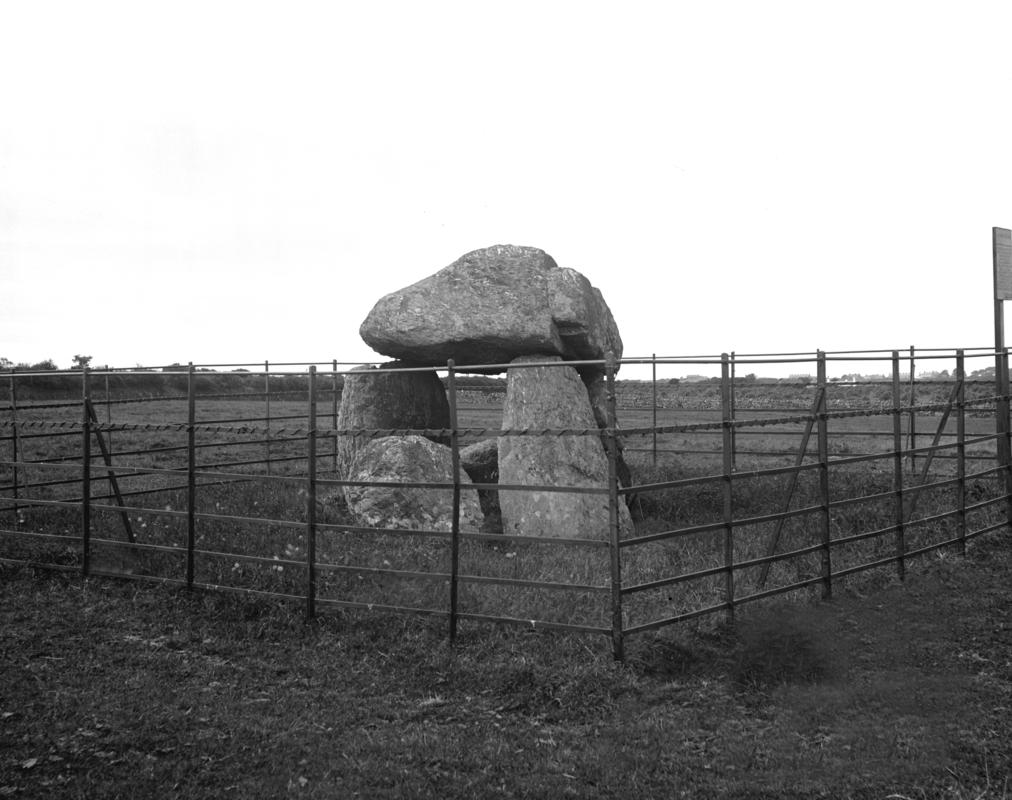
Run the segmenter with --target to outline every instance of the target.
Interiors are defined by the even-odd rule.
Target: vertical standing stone
[[[503,429],[572,429],[595,431],[591,434],[520,436],[503,435],[499,440],[499,480],[501,484],[521,484],[542,486],[607,488],[609,475],[607,458],[586,388],[575,368],[564,366],[521,367],[524,363],[561,362],[556,356],[523,356],[513,360],[507,372],[507,390],[503,414]],[[550,491],[502,489],[499,493],[504,533],[522,535],[567,538],[608,539],[610,519],[608,495]],[[624,504],[619,503],[620,525],[624,531],[631,529],[631,520]]]

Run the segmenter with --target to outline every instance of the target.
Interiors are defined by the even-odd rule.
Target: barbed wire
[[[547,436],[599,435],[603,431],[599,428],[464,428],[417,429],[409,428],[344,430],[328,428],[321,429],[299,428],[269,428],[254,426],[228,426],[193,424],[193,432],[210,433],[225,433],[239,435],[260,435],[274,437],[292,436],[304,438],[313,433],[318,437],[378,438],[382,437],[415,435],[428,437],[449,438],[452,434],[475,436]],[[94,432],[188,432],[191,426],[187,423],[91,423],[90,430]],[[67,430],[83,432],[84,424],[77,420],[55,421],[38,420],[32,421],[0,420],[0,427],[24,429],[38,429]]]
[[[178,423],[89,423],[92,432],[188,432],[191,428],[196,433],[228,434],[241,436],[292,437],[305,438],[312,434],[320,438],[346,437],[371,439],[392,436],[418,435],[433,438],[448,438],[453,435],[480,437],[541,436],[597,436],[611,432],[609,428],[463,428],[415,429],[407,428],[342,430],[330,428],[268,428],[260,426],[229,426],[182,422]],[[884,406],[871,409],[838,410],[754,419],[732,419],[688,424],[614,429],[616,435],[632,436],[652,434],[688,433],[701,431],[789,425],[821,419],[827,420],[904,414],[953,411],[958,405],[947,403],[901,406]],[[0,420],[0,428],[15,428],[21,430],[51,430],[84,432],[84,423],[80,420],[9,420]],[[1011,396],[997,396],[966,401],[962,404],[964,409],[985,406],[994,406],[997,401],[1008,401]]]

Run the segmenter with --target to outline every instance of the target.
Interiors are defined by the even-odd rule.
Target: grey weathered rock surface
[[[595,420],[600,428],[604,429],[608,427],[608,392],[606,378],[601,372],[582,376],[588,393],[590,403]],[[625,487],[632,485],[631,473],[623,453],[624,447],[620,437],[616,437],[617,455],[617,472],[620,484]]]
[[[536,436],[500,436],[499,441],[499,479],[501,484],[509,484],[604,488],[608,486],[608,462],[601,439],[596,435],[540,435]],[[503,429],[517,428],[598,430],[586,388],[575,369],[567,366],[512,367],[508,370],[507,391],[503,412]],[[565,538],[608,539],[610,529],[609,500],[606,494],[511,490],[499,491],[504,533]],[[619,503],[619,523],[623,533],[631,530],[632,522],[625,504]],[[518,357],[513,364],[562,360],[556,356]]]
[[[459,455],[461,467],[465,470],[473,482],[478,483],[493,484],[498,483],[499,476],[498,465],[498,439],[487,439],[462,448]],[[497,519],[501,512],[498,499],[498,492],[494,490],[477,489],[478,495],[482,511],[485,515],[487,521]]]
[[[344,494],[350,511],[362,525],[419,530],[452,531],[453,489],[356,486],[344,486]],[[353,481],[383,481],[409,483],[452,483],[452,456],[450,448],[417,435],[384,437],[372,440],[358,450],[349,468],[347,479]],[[477,493],[471,486],[467,474],[461,468],[460,530],[478,531],[483,520]]]
[[[473,251],[431,276],[378,300],[359,329],[363,340],[380,353],[419,364],[442,365],[452,358],[458,366],[507,363],[517,356],[537,354],[558,355],[568,360],[603,359],[609,351],[620,359],[623,347],[616,323],[601,293],[578,271],[559,267],[550,255],[537,248],[501,245]]]
[[[435,372],[394,372],[393,368],[411,366],[393,361],[377,369],[365,367],[345,376],[337,425],[339,430],[384,429],[449,429],[449,407],[444,387]],[[345,476],[355,455],[369,440],[363,436],[338,436],[338,476]]]
[[[564,350],[560,355],[568,359],[602,359],[611,351],[617,360],[622,354],[622,342],[616,323],[600,291],[591,285],[588,279],[574,269],[562,268],[548,273],[549,285],[549,303],[554,323],[563,342]]]
[[[498,481],[498,439],[487,439],[461,448],[459,454],[461,466],[476,483],[493,483]]]

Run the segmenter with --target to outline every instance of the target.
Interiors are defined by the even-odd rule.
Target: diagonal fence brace
[[[120,514],[128,540],[131,544],[136,544],[136,538],[132,528],[128,514],[124,508],[125,504],[119,486],[117,477],[113,467],[111,454],[105,442],[100,430],[94,429],[93,432],[108,471],[108,476],[117,504],[121,508]],[[87,412],[91,421],[97,424],[98,420],[94,407],[90,399],[86,399]]]

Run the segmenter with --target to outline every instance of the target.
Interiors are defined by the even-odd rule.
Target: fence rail
[[[503,428],[499,387],[470,385],[454,364],[422,370],[442,375],[451,414],[448,428],[342,429],[338,407],[345,372],[331,361],[329,371],[280,372],[265,361],[260,372],[209,373],[194,366],[164,372],[112,370],[9,374],[9,401],[0,413],[0,500],[0,562],[299,600],[311,616],[326,608],[445,615],[451,640],[462,620],[487,621],[607,635],[620,659],[626,637],[718,612],[732,618],[740,605],[815,587],[827,598],[841,579],[891,565],[902,580],[911,559],[946,547],[964,551],[968,541],[1012,524],[1012,483],[1007,396],[998,391],[1008,370],[1007,354],[977,348],[969,357],[990,360],[998,380],[968,379],[966,350],[899,351],[638,359],[578,363],[604,372],[607,398],[603,428]],[[590,437],[602,441],[609,472],[599,487],[469,482],[461,478],[461,452],[466,443],[500,436]],[[607,529],[571,539],[503,533],[491,511],[482,530],[466,529],[461,520],[462,496],[472,490],[494,499],[512,491],[598,495],[608,507]],[[451,481],[362,481],[337,473],[340,440],[419,435],[447,441],[452,464]],[[348,486],[447,495],[452,512],[448,525],[376,527],[350,517],[341,500]],[[741,366],[814,366],[814,379],[771,383],[735,377]],[[886,366],[882,381],[828,380],[829,364],[847,361]],[[954,365],[946,380],[915,381],[914,365],[929,359]],[[659,370],[717,368],[720,375],[695,382],[659,379]],[[616,369],[649,364],[650,381],[616,381]],[[636,525],[623,531],[622,505],[632,510]],[[630,461],[632,478],[620,482],[624,461]],[[58,397],[76,384],[78,399]],[[744,436],[758,444],[741,448]]]

